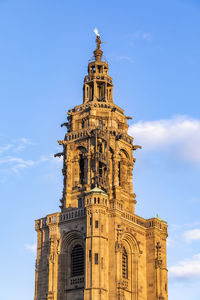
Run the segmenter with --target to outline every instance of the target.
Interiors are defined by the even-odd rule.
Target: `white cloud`
[[[128,37],[129,37],[133,40],[141,40],[150,41],[148,42],[152,41],[152,34],[148,32],[145,32],[141,30],[139,30],[137,31],[132,34],[128,35]]]
[[[193,240],[200,240],[200,229],[194,229],[192,230],[188,230],[183,233],[183,237],[186,242],[189,242]]]
[[[143,33],[142,36],[143,39],[147,41],[151,41],[152,39],[152,35],[149,33]]]
[[[11,149],[13,145],[9,144],[5,145],[0,147],[0,154],[2,154],[2,153],[7,151]]]
[[[10,166],[10,170],[16,173],[20,172],[19,171],[19,169],[22,169],[30,167],[38,163],[37,161],[29,160],[24,160],[23,158],[10,156],[5,156],[7,157],[0,158],[0,165],[5,164],[9,166]]]
[[[135,143],[142,145],[145,151],[153,151],[157,150],[168,151],[176,155],[180,158],[191,161],[200,163],[200,120],[190,118],[186,116],[176,116],[169,119],[164,119],[153,121],[141,121],[135,124],[130,126],[129,132],[135,139]]]
[[[134,59],[128,56],[119,56],[118,55],[117,60],[122,61],[126,61],[130,63],[134,63]]]
[[[24,148],[31,145],[35,145],[36,144],[29,139],[27,138],[20,138],[20,139],[16,141],[16,144],[14,149],[16,152],[20,152],[20,151],[24,150]]]
[[[186,259],[181,261],[177,264],[173,266],[169,267],[169,277],[173,278],[174,279],[189,279],[195,277],[200,277],[200,253],[190,258],[192,259]]]
[[[125,55],[113,55],[112,57],[113,61],[122,62],[134,63],[135,61],[132,57]]]
[[[37,249],[37,245],[35,244],[25,244],[25,249],[35,254]]]
[[[17,151],[17,152],[21,151],[27,146],[31,145],[35,145],[36,144],[29,139],[25,138],[20,138],[18,139],[12,140],[12,143],[7,144],[0,146],[0,154],[1,156],[4,152],[8,152],[9,150],[13,151]]]
[[[7,177],[3,177],[1,178],[0,179],[0,183],[2,184],[6,182],[7,181]]]
[[[37,160],[26,160],[22,158],[18,157],[11,156],[7,156],[2,158],[0,158],[0,165],[3,164],[7,165],[7,167],[10,167],[9,170],[18,174],[20,169],[25,169],[34,166],[38,165],[45,162],[52,162],[57,161],[52,155],[48,155],[48,156],[43,155]]]
[[[55,166],[60,168],[63,161],[63,157],[57,158],[59,157],[55,158],[53,154],[43,155],[36,159],[27,159],[23,157],[22,156],[22,150],[31,145],[35,145],[36,144],[29,139],[25,138],[22,138],[18,139],[13,139],[11,143],[0,146],[0,184],[1,184],[5,183],[8,178],[8,175],[15,174],[19,175],[22,170],[25,169],[31,168],[35,166],[37,166],[43,163],[46,163],[55,167]],[[26,151],[26,157],[29,152],[31,156],[33,152],[31,152]],[[15,152],[20,152],[20,154]]]
[[[20,169],[25,169],[39,164],[48,161],[52,161],[52,159],[50,155],[46,156],[41,156],[38,160],[26,159],[22,158],[24,157],[19,157],[19,155],[16,155],[16,152],[20,152],[30,145],[34,145],[36,144],[29,139],[27,138],[22,137],[24,138],[14,139],[11,141],[13,142],[0,146],[0,172],[5,175],[6,174],[10,174],[14,173],[19,174]],[[6,181],[7,177],[3,176],[5,177],[0,178],[0,183],[4,183]]]
[[[167,240],[167,247],[174,247],[175,243],[175,241],[171,238],[168,237]]]
[[[27,145],[34,145],[36,144],[29,139],[27,138],[20,138],[20,142],[21,142]]]

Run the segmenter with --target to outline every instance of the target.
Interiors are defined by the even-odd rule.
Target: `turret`
[[[108,64],[106,61],[102,61],[102,58],[103,52],[100,48],[102,42],[99,35],[97,35],[96,41],[97,45],[96,49],[94,52],[94,59],[88,65],[88,75],[85,76],[83,90],[83,103],[88,103],[86,102],[93,101],[104,102],[113,103],[113,86],[112,79],[108,74]]]

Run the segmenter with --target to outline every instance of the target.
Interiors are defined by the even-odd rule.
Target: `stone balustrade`
[[[111,84],[112,84],[112,78],[110,76],[106,75],[97,74],[93,74],[91,75],[85,76],[85,82],[87,82],[91,81],[95,79],[100,80],[105,80]]]
[[[44,228],[50,225],[56,224],[68,221],[74,219],[84,217],[86,216],[86,209],[84,208],[76,208],[78,209],[73,209],[70,211],[63,213],[57,213],[49,215],[47,217],[36,220],[36,229],[39,229]]]
[[[86,215],[86,208],[76,208],[78,209],[73,209],[70,211],[63,213],[57,213],[49,215],[47,217],[36,220],[36,229],[39,229],[44,228],[52,224],[60,223],[79,218],[87,216]],[[148,229],[153,228],[157,228],[167,233],[167,223],[164,221],[158,218],[153,218],[145,220],[143,218],[131,213],[127,212],[124,211],[122,205],[118,203],[111,208],[113,208],[121,213],[121,217],[124,219],[143,227]]]
[[[74,209],[70,211],[65,213],[61,213],[60,216],[59,220],[60,222],[64,222],[70,220],[82,217],[85,217],[86,215],[86,209],[84,208],[80,208],[78,209]]]

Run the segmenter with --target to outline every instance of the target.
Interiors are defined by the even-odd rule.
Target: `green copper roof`
[[[88,194],[91,193],[101,193],[107,195],[106,192],[105,192],[96,186],[88,192]]]

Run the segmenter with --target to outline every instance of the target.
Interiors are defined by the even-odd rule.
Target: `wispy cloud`
[[[25,244],[25,249],[35,254],[36,253],[37,245],[35,244]]]
[[[118,56],[117,55],[116,60],[122,61],[126,61],[130,63],[134,63],[134,59],[128,56]]]
[[[176,116],[169,119],[164,119],[152,121],[141,121],[129,127],[129,133],[135,138],[135,142],[142,145],[145,151],[154,151],[159,150],[171,152],[173,155],[177,155],[178,157],[186,160],[195,162],[200,163],[200,120],[191,118],[187,116]]]
[[[15,144],[14,150],[15,152],[19,152],[25,149],[25,147],[29,146],[33,146],[36,144],[29,139],[27,138],[21,138],[15,141],[16,145]]]
[[[3,184],[8,179],[9,175],[13,174],[17,174],[19,175],[21,170],[33,167],[45,162],[51,162],[58,161],[51,154],[47,155],[43,155],[41,156],[37,159],[28,158],[28,159],[23,157],[23,150],[25,150],[26,148],[26,156],[27,158],[27,153],[31,153],[27,151],[28,147],[30,151],[31,150],[30,146],[37,145],[29,139],[22,137],[24,138],[14,139],[11,142],[4,145],[0,146],[0,172],[1,176],[0,179],[0,183]]]
[[[29,160],[25,160],[19,157],[7,156],[6,157],[0,158],[0,165],[5,164],[11,166],[10,170],[16,173],[20,172],[19,171],[19,169],[22,169],[27,168],[34,165],[38,163],[37,161]]]
[[[167,240],[167,247],[174,247],[175,243],[175,242],[172,238],[168,237]]]
[[[195,255],[190,259],[186,259],[181,261],[174,265],[170,267],[169,268],[169,277],[173,279],[188,279],[196,277],[200,277],[200,253],[196,255]]]
[[[18,151],[24,150],[23,149],[27,146],[34,145],[36,144],[29,139],[27,138],[20,138],[18,139],[14,139],[11,143],[0,146],[0,155],[7,152],[11,150],[19,152]]]
[[[7,177],[5,176],[1,178],[0,179],[0,184],[2,184],[6,182],[7,181]]]
[[[147,41],[151,41],[152,39],[152,35],[149,33],[143,33],[142,35],[142,39]]]
[[[137,30],[139,31],[136,31],[133,33],[129,35],[128,35],[130,39],[134,41],[138,40],[142,40],[150,42],[151,40],[152,42],[152,34],[149,32],[143,31],[141,30]]]
[[[130,63],[134,63],[135,61],[133,58],[127,55],[113,55],[115,54],[111,55],[113,61],[122,62]]]
[[[200,229],[194,229],[192,230],[188,230],[183,233],[183,239],[187,242],[193,241],[196,240],[200,240]]]
[[[8,145],[0,146],[0,154],[1,154],[11,149],[13,146],[12,144],[6,144]]]

